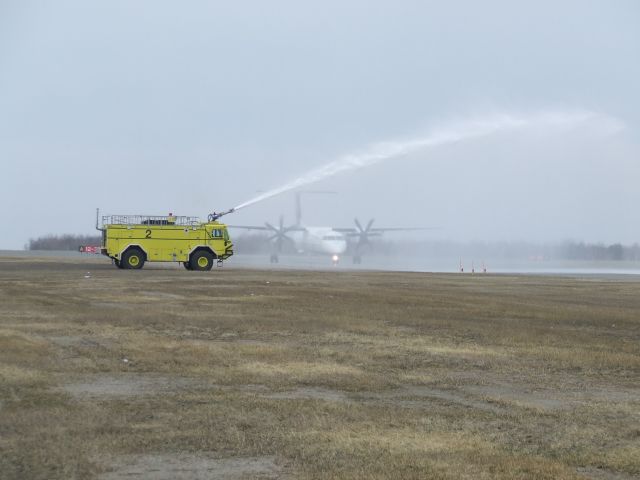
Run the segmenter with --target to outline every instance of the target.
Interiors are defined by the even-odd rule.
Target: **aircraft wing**
[[[227,225],[228,228],[232,228],[249,230],[253,230],[270,231],[271,229],[265,226],[256,226],[236,225]]]
[[[385,232],[398,231],[415,231],[432,230],[436,227],[377,227],[375,228],[371,228],[366,231],[369,233],[376,233],[381,234]],[[353,227],[332,227],[333,230],[339,232],[347,234],[356,234],[360,233],[358,229]]]
[[[227,223],[227,227],[230,228],[249,230],[268,231],[272,231],[275,229],[266,226],[266,225],[261,226],[239,225],[228,225]],[[285,231],[304,231],[304,228],[300,227],[287,227]]]

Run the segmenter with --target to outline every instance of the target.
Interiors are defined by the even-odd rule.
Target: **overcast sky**
[[[305,1],[55,1],[0,0],[0,149],[2,222],[0,248],[19,249],[31,238],[50,233],[92,233],[95,207],[114,214],[179,214],[205,216],[210,211],[230,208],[342,155],[363,150],[371,143],[421,136],[444,122],[495,113],[590,111],[623,125],[613,132],[594,124],[561,131],[550,129],[504,133],[421,152],[328,179],[312,188],[337,191],[332,195],[307,195],[303,220],[310,225],[349,226],[355,216],[375,219],[378,226],[440,226],[429,238],[468,240],[598,241],[632,243],[640,240],[640,3],[634,0],[568,1]],[[274,222],[281,213],[293,221],[293,195],[285,194],[226,217],[229,224]]]

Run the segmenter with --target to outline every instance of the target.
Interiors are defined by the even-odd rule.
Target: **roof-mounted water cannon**
[[[236,210],[236,208],[232,208],[228,210],[220,213],[214,212],[208,215],[208,221],[211,222],[216,221],[223,216],[232,213]]]

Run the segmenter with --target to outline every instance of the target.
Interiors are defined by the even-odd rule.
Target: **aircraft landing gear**
[[[279,258],[277,254],[271,254],[270,259],[270,263],[275,264],[279,263]]]

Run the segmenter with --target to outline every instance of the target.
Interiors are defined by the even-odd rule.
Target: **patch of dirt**
[[[635,388],[605,387],[591,383],[587,383],[578,379],[557,379],[553,382],[528,382],[522,378],[513,379],[498,375],[484,374],[480,377],[466,373],[448,374],[452,381],[458,388],[471,395],[481,397],[490,401],[500,402],[523,408],[529,408],[547,411],[566,410],[586,405],[592,402],[623,403],[640,403],[640,389]]]
[[[624,389],[608,387],[610,388],[599,388],[589,389],[585,394],[588,400],[622,403],[640,403],[640,389],[634,388]]]
[[[245,457],[217,458],[213,456],[190,454],[149,454],[145,455],[128,455],[116,457],[105,466],[111,470],[98,476],[98,480],[117,480],[137,478],[142,479],[165,480],[201,480],[218,479],[222,480],[259,479],[276,479],[283,478],[281,470],[276,464],[273,457]]]
[[[309,399],[330,401],[339,402],[347,402],[349,399],[346,393],[341,391],[336,390],[312,387],[303,387],[293,390],[271,393],[263,396],[267,398],[276,399]]]
[[[119,374],[97,375],[86,377],[78,381],[62,385],[62,390],[77,398],[96,397],[125,397],[138,396],[162,393],[172,393],[187,390],[210,388],[212,385],[205,383],[201,380],[183,377],[128,373]]]
[[[234,343],[242,345],[256,346],[261,347],[272,347],[275,345],[272,343],[263,341],[255,340],[243,339],[239,339],[241,340],[236,340]]]
[[[354,402],[395,404],[400,407],[415,408],[423,407],[427,399],[438,400],[498,414],[505,413],[511,407],[527,408],[546,411],[555,411],[573,408],[584,405],[589,401],[596,400],[638,401],[637,391],[611,391],[605,392],[597,390],[582,392],[562,392],[528,388],[504,382],[497,382],[486,385],[461,385],[458,390],[447,390],[424,386],[407,386],[383,392],[360,392],[354,393],[315,387],[303,387],[292,390],[263,394],[264,397],[272,399],[310,399],[337,402]]]
[[[353,394],[337,390],[311,387],[303,387],[287,391],[265,394],[264,397],[272,399],[310,399],[337,402],[370,403],[381,403],[395,405],[399,407],[412,408],[424,407],[428,398],[457,404],[480,410],[496,413],[503,413],[504,409],[500,406],[479,400],[468,398],[459,393],[420,386],[408,386],[401,388],[384,392],[360,392]]]
[[[108,302],[102,301],[100,302],[91,302],[91,307],[105,308],[126,309],[130,309],[130,304],[126,302]]]
[[[424,406],[424,399],[433,399],[453,403],[475,409],[495,413],[504,413],[505,410],[499,406],[480,400],[468,398],[462,394],[454,391],[443,390],[425,386],[408,386],[402,388],[382,393],[373,394],[373,398],[383,401],[386,403],[391,402],[400,406],[407,407],[417,407]],[[416,398],[423,400],[412,400]]]
[[[104,341],[102,340],[98,341],[86,337],[69,335],[65,335],[63,336],[50,336],[44,337],[49,341],[59,346],[67,348],[75,347],[92,348],[96,348],[100,347],[107,348],[110,342]]]
[[[464,387],[464,390],[476,395],[495,401],[511,404],[518,406],[549,411],[565,409],[580,405],[580,402],[561,398],[558,397],[557,392],[553,395],[549,392],[535,390],[523,389],[508,385],[492,385],[488,386],[470,386]]]
[[[185,298],[183,295],[173,294],[165,292],[153,291],[142,291],[138,293],[143,297],[158,298],[173,299],[180,300]]]
[[[600,480],[631,480],[638,477],[629,474],[613,472],[612,471],[594,467],[580,467],[575,471],[579,474],[589,479]]]
[[[270,390],[268,386],[259,384],[243,384],[245,385],[224,386],[220,386],[221,389],[232,391],[239,391],[244,393],[255,394],[262,394],[265,392],[269,392]]]

